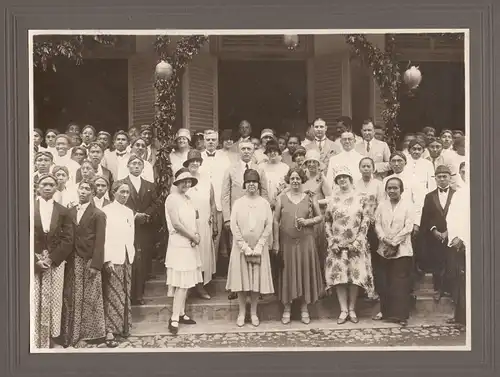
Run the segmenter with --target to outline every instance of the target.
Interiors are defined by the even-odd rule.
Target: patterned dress
[[[328,248],[325,266],[325,280],[328,288],[342,284],[352,284],[364,288],[369,297],[373,297],[374,287],[371,258],[368,248],[367,235],[368,228],[373,216],[373,206],[366,196],[361,195],[354,191],[344,194],[337,191],[328,203],[325,215],[325,231],[327,236]]]

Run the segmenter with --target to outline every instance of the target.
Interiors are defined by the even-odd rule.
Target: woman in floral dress
[[[341,311],[337,323],[342,324],[349,320],[356,324],[358,320],[355,310],[359,287],[366,289],[368,297],[372,297],[374,288],[370,254],[368,249],[367,234],[368,228],[373,216],[373,207],[365,196],[360,194],[354,190],[352,174],[348,169],[339,169],[334,180],[339,189],[329,200],[325,215],[325,230],[327,237],[328,248],[325,266],[325,278],[328,290],[335,286]]]

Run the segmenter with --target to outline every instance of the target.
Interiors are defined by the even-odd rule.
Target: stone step
[[[164,274],[162,275],[158,275],[152,280],[146,282],[145,297],[154,297],[163,296],[167,294],[166,282]],[[416,283],[416,294],[420,296],[432,295],[434,291],[432,281],[432,274],[426,274],[420,281]],[[206,287],[209,294],[214,295],[226,292],[226,279],[218,277],[215,277]]]
[[[238,300],[228,300],[227,295],[221,293],[210,300],[204,300],[196,298],[189,298],[186,307],[186,312],[194,318],[209,321],[217,320],[236,321],[238,310]],[[158,296],[145,298],[145,305],[132,307],[133,318],[134,322],[167,322],[170,317],[172,305],[172,299],[165,296]],[[418,296],[413,311],[414,315],[427,316],[436,314],[451,315],[453,311],[452,301],[444,296],[438,304],[430,296]],[[334,295],[322,299],[309,307],[311,319],[327,318],[336,319],[340,311],[338,300]],[[282,304],[277,300],[276,296],[270,295],[259,301],[258,313],[262,321],[280,320],[283,308]],[[375,302],[359,298],[357,308],[358,318],[369,318],[378,312],[379,304]],[[300,314],[298,308],[293,308],[292,314],[296,319]]]
[[[354,324],[349,321],[341,325],[336,324],[336,319],[321,319],[313,320],[307,325],[295,320],[285,326],[278,320],[261,320],[259,327],[252,326],[251,323],[247,323],[242,327],[238,327],[234,321],[222,320],[216,320],[208,321],[196,318],[198,324],[194,325],[181,325],[179,334],[222,334],[251,333],[260,334],[272,332],[312,331],[320,329],[323,330],[360,330],[360,335],[378,329],[393,331],[411,332],[420,329],[432,326],[447,326],[445,322],[449,317],[441,314],[437,314],[430,316],[413,316],[409,319],[407,328],[402,328],[397,324],[388,323],[381,321],[374,321],[369,318],[360,318],[359,323]],[[131,331],[131,336],[150,336],[152,337],[169,334],[167,323],[161,322],[139,322],[133,324]]]

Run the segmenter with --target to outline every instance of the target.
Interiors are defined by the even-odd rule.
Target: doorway
[[[262,129],[267,128],[274,129],[278,135],[288,132],[292,133],[302,131],[307,126],[307,70],[306,61],[254,60],[256,61],[220,60],[218,66],[219,116],[219,129],[231,129],[236,130],[241,120],[247,120],[252,124],[253,136],[259,137]]]

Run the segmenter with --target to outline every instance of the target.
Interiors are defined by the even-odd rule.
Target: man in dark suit
[[[104,259],[104,253],[106,218],[105,214],[95,206],[93,200],[96,190],[94,180],[85,179],[78,183],[77,189],[79,204],[69,210],[74,224],[74,246],[72,255],[68,259],[66,270],[64,293],[63,320],[62,318],[63,336],[65,346],[77,346],[81,341],[96,340],[105,338],[105,326],[101,271]]]
[[[156,162],[157,146],[154,142],[154,138],[153,129],[151,125],[141,125],[140,131],[140,135],[144,140],[146,144],[146,151],[144,157],[154,168]]]
[[[450,187],[451,171],[449,167],[445,165],[439,165],[435,171],[435,177],[438,188],[426,195],[423,208],[420,227],[422,239],[424,243],[425,256],[423,261],[425,266],[418,266],[422,269],[428,268],[433,274],[433,281],[435,293],[434,300],[439,301],[443,293],[449,291],[445,284],[446,262],[448,251],[448,235],[446,217],[455,191]]]
[[[54,339],[60,337],[65,261],[72,251],[73,241],[73,226],[69,210],[53,200],[53,196],[57,189],[57,178],[49,174],[40,174],[38,182],[38,196],[34,204],[34,288],[34,318],[35,348],[54,348]]]
[[[113,182],[113,177],[111,171],[101,165],[104,155],[104,150],[101,144],[96,142],[92,142],[89,146],[88,151],[88,158],[92,164],[92,165],[97,176],[101,176],[105,177],[108,181],[111,188]],[[79,183],[82,179],[81,169],[78,169],[76,173],[76,182]]]
[[[131,155],[128,162],[129,176],[123,180],[130,188],[130,196],[126,205],[133,210],[135,218],[135,242],[136,252],[132,268],[132,300],[133,304],[140,305],[144,304],[143,296],[145,287],[145,283],[151,271],[152,263],[152,253],[155,239],[154,234],[156,230],[154,226],[158,207],[158,199],[156,189],[156,185],[141,178],[141,174],[144,168],[144,160],[140,157],[136,155]]]

